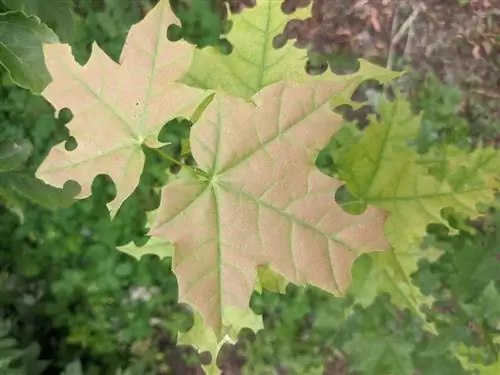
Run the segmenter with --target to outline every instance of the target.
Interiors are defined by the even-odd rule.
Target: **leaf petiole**
[[[191,166],[183,163],[166,153],[157,148],[152,149],[159,154],[162,158],[171,162],[181,167],[185,167],[189,169],[195,176],[199,176],[205,179],[208,178],[208,174],[204,171],[196,167]]]

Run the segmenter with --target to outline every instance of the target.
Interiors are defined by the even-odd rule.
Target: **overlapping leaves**
[[[393,247],[389,252],[372,255],[370,260],[359,264],[359,272],[366,281],[357,287],[355,292],[360,300],[369,303],[378,293],[385,291],[391,294],[395,303],[418,312],[421,304],[429,304],[432,300],[424,297],[411,283],[410,274],[417,269],[417,260],[423,256],[418,244],[429,223],[446,223],[442,215],[442,210],[452,206],[457,213],[469,215],[472,219],[480,214],[476,206],[478,202],[489,203],[494,200],[494,189],[500,187],[497,167],[500,163],[500,153],[492,149],[479,149],[467,154],[450,146],[421,157],[408,143],[418,135],[420,116],[412,114],[409,103],[400,98],[393,102],[382,102],[378,110],[378,118],[372,117],[369,125],[362,134],[352,137],[341,147],[333,151],[333,156],[338,166],[340,176],[353,196],[351,204],[371,204],[385,209],[391,213],[386,225],[386,233]],[[436,251],[429,251],[425,256],[436,257]]]
[[[498,361],[497,354],[500,349],[500,336],[498,329],[500,322],[500,295],[499,291],[500,275],[499,271],[500,237],[497,230],[500,219],[500,213],[496,212],[486,220],[480,231],[470,228],[460,229],[457,234],[450,234],[448,229],[442,225],[433,225],[430,229],[431,244],[444,252],[434,261],[423,260],[419,265],[418,271],[414,273],[413,280],[421,289],[423,293],[432,295],[437,299],[427,317],[436,324],[444,346],[455,351],[467,367],[478,369],[482,368],[480,373],[488,373],[490,367],[499,367],[491,364]]]
[[[191,303],[200,311],[206,323],[220,333],[224,306],[247,307],[250,294],[254,287],[257,266],[266,263],[293,283],[302,284],[308,282],[334,293],[344,292],[350,280],[350,265],[361,252],[385,249],[386,244],[383,234],[384,212],[370,209],[363,215],[355,216],[345,213],[332,197],[341,183],[329,178],[314,167],[314,158],[324,146],[342,119],[331,111],[328,101],[339,88],[337,84],[326,83],[296,84],[283,82],[268,86],[253,99],[254,103],[221,94],[217,96],[191,131],[191,150],[205,176],[175,181],[165,187],[152,235],[169,238],[176,247],[173,268],[179,280],[180,298]],[[195,234],[188,228],[193,225],[197,227]]]
[[[295,284],[311,283],[333,293],[344,293],[350,281],[352,263],[361,253],[388,248],[384,233],[385,209],[391,213],[385,229],[394,249],[372,256],[372,268],[363,275],[373,285],[372,292],[390,291],[399,304],[417,309],[423,298],[408,279],[420,255],[411,252],[429,222],[443,222],[440,215],[442,208],[458,205],[459,212],[477,216],[476,201],[491,201],[493,188],[499,186],[494,174],[498,159],[496,151],[478,151],[466,157],[440,153],[434,160],[421,158],[407,144],[416,135],[420,119],[411,113],[409,105],[400,99],[380,106],[380,120],[373,119],[368,129],[334,154],[342,179],[359,202],[370,206],[362,215],[349,215],[335,202],[334,195],[341,182],[320,173],[314,166],[315,157],[339,127],[341,119],[331,111],[331,105],[349,104],[352,92],[363,79],[374,78],[386,81],[398,75],[362,61],[359,73],[349,76],[308,77],[304,72],[301,52],[287,47],[277,52],[271,48],[271,34],[284,25],[286,17],[279,13],[275,1],[260,1],[258,6],[235,19],[235,32],[230,39],[236,47],[232,56],[226,57],[211,49],[197,51],[192,61],[193,48],[184,42],[168,42],[165,29],[176,21],[166,0],[162,0],[143,21],[131,29],[119,64],[114,63],[96,45],[89,63],[82,67],[73,60],[68,45],[49,45],[45,47],[46,61],[53,80],[42,94],[59,110],[68,106],[75,116],[68,126],[77,143],[76,150],[68,151],[63,144],[55,146],[37,174],[57,187],[72,179],[82,186],[80,198],[88,197],[93,179],[99,174],[108,174],[116,184],[117,196],[109,206],[114,213],[137,186],[144,162],[142,146],[160,146],[157,136],[164,123],[176,117],[191,117],[198,107],[189,147],[198,165],[189,173],[184,173],[164,188],[150,243],[139,249],[130,246],[122,250],[138,256],[149,251],[165,257],[172,254],[174,271],[179,279],[180,299],[196,307],[198,314],[195,329],[180,340],[215,352],[228,329],[249,325],[257,329],[259,320],[248,309],[248,299],[255,286],[258,266],[266,265]],[[398,368],[403,373],[410,373],[410,348],[396,345],[401,340],[392,338],[387,343],[403,360]],[[354,337],[350,348],[353,358],[360,354],[359,337]],[[218,90],[212,102],[199,106],[211,93],[207,89]],[[411,302],[401,300],[410,295]]]

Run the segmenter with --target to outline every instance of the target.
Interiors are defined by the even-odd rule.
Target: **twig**
[[[423,5],[420,3],[413,9],[412,13],[406,20],[396,33],[395,28],[397,24],[398,7],[396,8],[392,26],[391,34],[391,40],[388,53],[386,68],[391,71],[394,63],[395,49],[397,44],[402,38],[416,19],[418,15],[423,9]]]
[[[493,99],[500,98],[500,94],[494,92],[488,91],[481,89],[473,89],[472,91],[478,94],[486,96]]]
[[[392,19],[391,32],[389,47],[387,60],[386,65],[387,70],[392,70],[392,68],[394,57],[394,45],[392,42],[396,33],[397,28],[399,23],[399,5],[396,5],[395,9],[394,10],[394,14]]]
[[[399,30],[394,36],[391,41],[391,45],[396,45],[405,34],[409,28],[413,23],[415,21],[419,14],[424,8],[423,4],[419,3],[413,10],[411,15],[408,18],[403,24]]]
[[[413,44],[415,33],[415,25],[416,24],[412,23],[409,28],[408,32],[408,36],[404,51],[404,57],[408,57],[412,52]]]

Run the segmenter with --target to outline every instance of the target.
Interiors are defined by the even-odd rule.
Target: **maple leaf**
[[[133,192],[139,181],[145,158],[142,149],[143,144],[152,147],[159,146],[157,135],[162,126],[171,119],[178,117],[189,117],[208,94],[175,81],[186,72],[192,57],[193,47],[183,42],[171,43],[166,37],[166,28],[177,21],[169,6],[168,0],[162,0],[147,15],[144,20],[131,28],[118,64],[113,61],[94,43],[91,59],[83,67],[74,61],[69,45],[61,44],[44,45],[44,50],[47,67],[53,79],[42,94],[58,111],[66,107],[71,109],[74,118],[66,125],[78,144],[75,150],[67,151],[63,142],[53,148],[37,172],[38,177],[55,186],[62,186],[69,178],[79,183],[82,189],[78,198],[90,196],[92,180],[99,174],[108,174],[116,184],[117,196],[108,205],[112,213],[116,212],[124,200]]]
[[[408,142],[417,136],[421,117],[413,114],[408,102],[399,97],[393,102],[383,101],[378,110],[381,120],[372,116],[370,124],[357,141],[334,152],[334,157],[339,166],[339,175],[345,182],[350,192],[365,204],[372,204],[383,208],[392,213],[387,225],[390,242],[400,249],[418,241],[422,237],[429,222],[446,223],[441,216],[441,210],[447,207],[455,207],[457,212],[477,217],[479,213],[475,206],[477,202],[490,203],[494,198],[494,189],[500,187],[500,182],[497,178],[500,161],[500,152],[491,149],[477,150],[470,154],[455,153],[447,158],[447,167],[440,170],[440,178],[430,175],[424,165],[430,162],[424,158],[420,158],[416,151],[409,146]]]
[[[174,245],[173,268],[179,283],[179,300],[187,302],[194,306],[219,339],[222,335],[224,308],[232,306],[242,310],[248,309],[249,297],[254,288],[257,266],[265,264],[295,284],[310,283],[335,294],[344,293],[351,279],[350,269],[353,262],[361,253],[385,249],[388,245],[383,233],[385,214],[383,210],[370,208],[362,215],[356,216],[348,214],[334,201],[334,195],[341,182],[328,177],[315,168],[314,159],[340,125],[342,118],[331,110],[329,103],[332,96],[344,88],[339,84],[320,81],[306,84],[281,82],[268,86],[253,98],[253,103],[221,93],[216,94],[214,100],[191,130],[191,150],[203,174],[177,180],[167,185],[162,192],[162,200],[150,235],[167,239]]]
[[[354,292],[366,306],[378,293],[389,292],[397,305],[410,308],[421,316],[420,304],[430,305],[433,299],[423,296],[417,287],[411,283],[410,275],[416,270],[418,260],[425,257],[429,259],[438,255],[435,250],[424,253],[418,247],[421,238],[425,235],[427,225],[432,222],[446,224],[440,212],[447,207],[452,207],[459,213],[468,215],[473,218],[480,214],[475,206],[477,202],[488,203],[494,201],[494,189],[500,187],[500,183],[496,178],[500,161],[500,151],[489,149],[478,149],[471,153],[458,152],[452,147],[422,157],[407,143],[418,135],[421,117],[412,113],[408,102],[399,97],[394,102],[382,101],[378,109],[380,120],[372,115],[369,125],[360,136],[353,137],[339,149],[333,151],[333,158],[338,165],[340,177],[345,181],[348,189],[359,202],[384,208],[391,213],[386,225],[387,236],[393,247],[387,252],[369,255],[373,263],[360,265],[359,273],[363,275],[364,281]],[[366,283],[370,288],[363,288]]]
[[[191,86],[206,89],[219,89],[238,97],[249,99],[266,86],[284,80],[299,82],[308,82],[316,80],[323,80],[325,76],[311,76],[306,73],[305,66],[307,55],[305,50],[296,48],[292,43],[287,43],[284,47],[277,49],[273,47],[273,38],[282,31],[289,20],[310,17],[311,7],[301,8],[291,15],[283,14],[280,1],[268,0],[259,0],[255,7],[247,9],[243,12],[232,16],[234,26],[227,38],[234,47],[233,52],[228,56],[221,54],[215,46],[196,50],[190,68],[181,81]],[[349,100],[355,89],[369,77],[383,83],[387,82],[401,75],[401,72],[394,72],[375,65],[361,58],[358,72],[348,76],[329,75],[328,79],[332,81],[336,80],[345,88],[335,94]],[[350,103],[361,107],[360,103]]]
[[[227,38],[234,47],[233,52],[228,56],[221,54],[215,46],[196,50],[189,70],[182,79],[183,82],[194,87],[202,88],[221,89],[232,95],[249,99],[265,86],[285,79],[290,80],[302,80],[310,78],[304,70],[306,52],[295,47],[290,44],[280,49],[275,49],[272,44],[273,36],[281,30],[290,19],[310,15],[309,7],[298,10],[293,16],[284,14],[280,8],[280,2],[269,0],[259,0],[254,8],[245,9],[243,13],[232,15],[233,27]],[[218,69],[212,69],[215,65]]]

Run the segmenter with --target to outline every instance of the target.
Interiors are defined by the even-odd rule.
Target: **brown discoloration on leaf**
[[[340,294],[345,291],[351,279],[351,266],[356,257],[362,253],[384,249],[388,246],[383,233],[385,214],[382,210],[370,208],[362,215],[356,216],[345,213],[335,201],[334,195],[341,182],[323,175],[313,164],[316,156],[340,125],[342,118],[331,111],[328,100],[343,88],[340,84],[317,82],[302,85],[280,82],[267,87],[254,97],[254,104],[219,93],[191,132],[191,148],[199,166],[211,176],[205,181],[179,180],[165,187],[152,234],[169,239],[176,247],[173,268],[179,282],[180,300],[190,303],[199,311],[205,322],[220,335],[223,308],[229,306],[246,309],[253,289],[258,265],[266,263],[295,284],[311,283],[333,293]]]
[[[68,125],[71,135],[77,139],[78,147],[73,151],[66,151],[63,143],[54,147],[38,171],[36,176],[55,186],[61,186],[68,180],[76,180],[82,188],[79,198],[90,196],[93,179],[99,174],[108,174],[116,184],[117,196],[109,205],[114,213],[137,186],[144,162],[141,144],[158,147],[157,134],[165,122],[179,116],[189,117],[207,93],[174,82],[185,74],[192,58],[193,46],[183,42],[171,43],[166,37],[166,28],[173,23],[178,23],[170,8],[167,0],[162,0],[141,22],[131,28],[120,59],[120,64],[115,63],[94,43],[92,57],[85,66],[79,65],[72,56],[70,46],[63,44],[46,45],[44,49],[48,69],[52,77],[52,81],[42,94],[58,111],[66,107],[71,109],[74,117]]]

